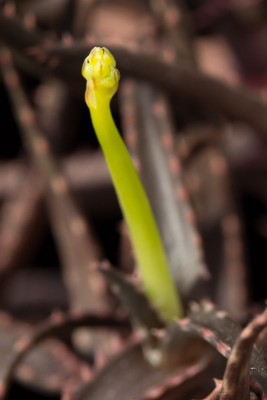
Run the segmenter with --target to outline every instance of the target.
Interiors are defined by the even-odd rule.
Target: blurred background
[[[0,309],[19,321],[36,324],[56,310],[103,311],[118,306],[97,269],[103,259],[127,273],[133,272],[134,262],[127,232],[105,163],[98,145],[84,101],[85,82],[80,73],[83,60],[93,46],[106,46],[114,52],[121,74],[121,85],[112,103],[113,114],[143,180],[159,225],[172,267],[181,269],[179,287],[185,304],[194,299],[209,298],[242,322],[264,304],[267,292],[265,278],[267,258],[267,122],[266,90],[267,86],[267,2],[263,0],[128,0],[28,0],[6,1],[0,2],[0,37],[1,55],[0,90],[1,129],[0,162]]]

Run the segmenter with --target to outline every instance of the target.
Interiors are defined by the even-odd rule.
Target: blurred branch
[[[111,188],[111,179],[102,155],[99,150],[93,153],[85,152],[77,152],[61,158],[61,166],[64,174],[73,192],[86,191],[91,192],[92,190],[97,189]],[[32,173],[31,168],[26,161],[17,159],[17,160],[0,163],[0,198],[2,199],[13,198],[17,196],[21,182],[30,178]],[[96,169],[98,173],[95,174]]]
[[[32,158],[34,163],[42,178],[51,219],[50,219],[61,254],[65,280],[70,293],[73,307],[80,309],[103,310],[109,307],[105,293],[106,286],[103,277],[94,269],[94,264],[101,256],[100,250],[90,227],[86,222],[73,200],[66,180],[62,175],[59,166],[51,153],[49,143],[37,125],[34,112],[24,92],[17,74],[13,66],[12,57],[8,49],[2,47],[1,54],[1,65],[4,78],[23,137],[25,146]]]
[[[42,231],[43,223],[43,204],[41,187],[37,181],[36,175],[31,174],[28,181],[17,185],[17,192],[19,195],[12,199],[6,200],[3,205],[0,217],[0,251],[1,255],[0,264],[0,275],[1,279],[14,268],[26,262],[30,254],[34,252],[35,245]]]
[[[109,46],[117,61],[119,68],[123,74],[150,82],[157,86],[177,99],[185,99],[195,102],[202,107],[221,112],[230,118],[242,120],[253,126],[267,136],[267,105],[259,99],[257,95],[241,88],[233,88],[213,78],[206,76],[183,64],[170,65],[160,60],[161,54],[158,59],[150,54],[134,53],[124,48]],[[26,31],[17,19],[8,17],[0,12],[1,39],[9,46],[18,52],[24,60],[33,64],[36,68],[40,68],[40,75],[52,73],[72,86],[76,87],[82,93],[82,79],[80,72],[82,62],[94,44],[88,40],[88,44],[81,42],[77,42],[65,44],[52,41],[45,41],[38,33]]]
[[[22,337],[15,343],[14,348],[16,349],[13,360],[11,363],[1,384],[1,388],[0,399],[3,400],[7,398],[11,382],[19,364],[32,349],[42,341],[52,337],[64,339],[72,333],[77,328],[85,327],[93,329],[106,328],[113,330],[120,331],[129,328],[129,324],[127,320],[116,315],[106,314],[100,316],[95,314],[72,314],[66,315],[58,313],[51,316],[51,318],[41,324],[37,327],[32,335],[27,335],[26,337]]]

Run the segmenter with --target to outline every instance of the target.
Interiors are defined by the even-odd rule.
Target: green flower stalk
[[[86,58],[82,67],[82,75],[87,81],[85,99],[90,112],[94,128],[106,160],[125,220],[127,224],[134,252],[146,295],[157,308],[162,318],[168,323],[172,321],[174,317],[182,317],[182,307],[169,271],[167,260],[151,208],[144,190],[125,145],[114,123],[110,109],[110,101],[118,88],[120,76],[119,72],[116,68],[116,63],[111,53],[105,48],[95,47]]]

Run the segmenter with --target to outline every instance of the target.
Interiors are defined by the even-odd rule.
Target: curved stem
[[[127,150],[114,123],[110,109],[109,101],[97,95],[97,108],[90,107],[91,118],[108,166],[129,231],[141,276],[146,293],[156,306],[166,322],[170,322],[175,317],[182,315],[182,307],[174,286],[170,273],[165,253],[163,248],[158,230],[148,200]]]

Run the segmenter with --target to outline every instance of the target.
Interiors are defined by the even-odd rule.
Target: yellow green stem
[[[174,318],[182,315],[181,303],[176,292],[160,237],[151,208],[144,190],[127,150],[114,123],[110,109],[110,101],[118,86],[119,76],[113,57],[106,48],[94,48],[84,63],[82,73],[87,80],[86,101],[90,111],[94,128],[106,160],[113,182],[128,228],[138,266],[146,294],[156,306],[162,317],[166,322],[170,322]]]

